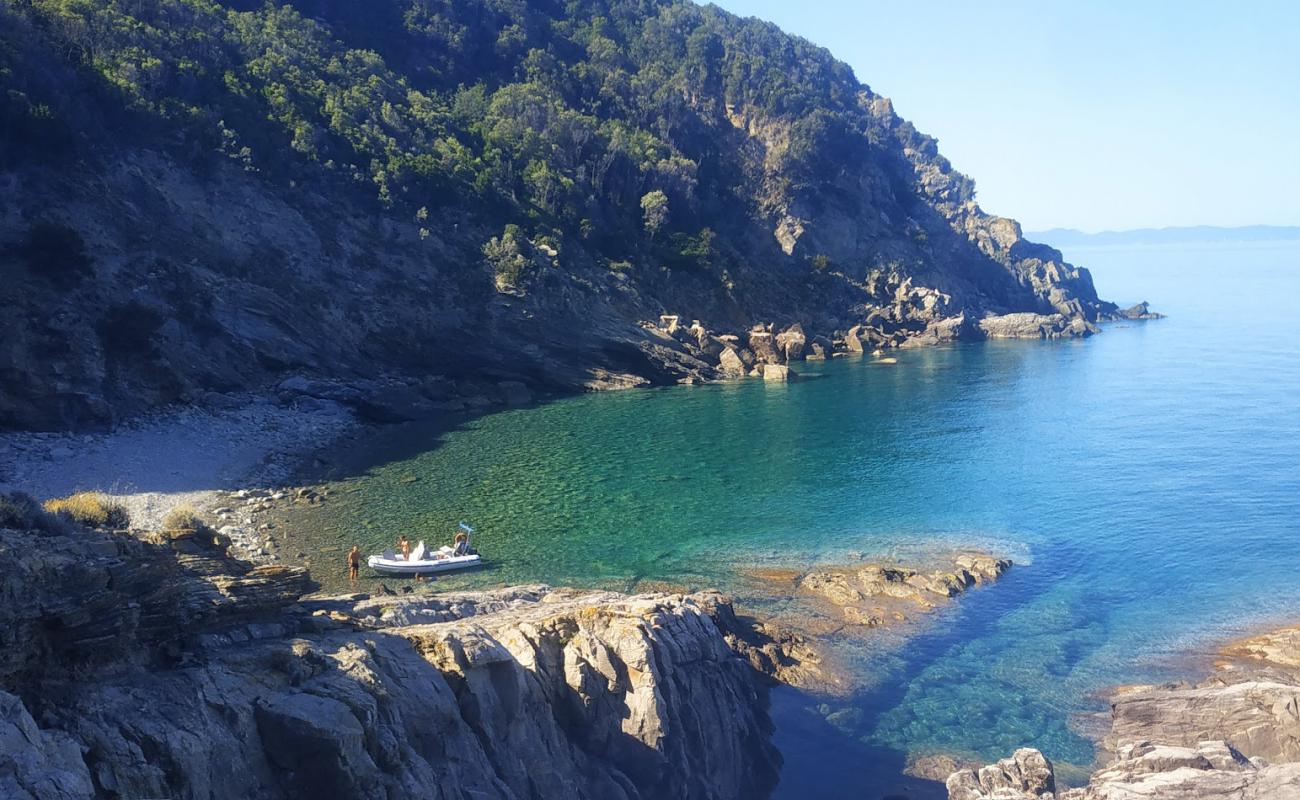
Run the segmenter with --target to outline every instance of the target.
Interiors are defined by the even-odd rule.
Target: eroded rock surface
[[[1193,747],[1159,745],[1144,741],[1124,745],[1110,764],[1093,774],[1088,786],[1056,792],[1051,763],[1037,750],[1021,749],[1011,758],[977,770],[962,770],[951,775],[946,782],[950,800],[1294,800],[1300,797],[1300,763],[1270,764],[1260,759],[1249,759],[1223,741],[1204,741]]]
[[[810,572],[795,581],[798,591],[824,599],[838,608],[845,622],[856,625],[879,626],[907,620],[910,615],[935,608],[972,587],[996,580],[1011,566],[1011,561],[980,553],[961,553],[954,557],[951,565],[927,571],[905,566],[880,563],[867,563],[860,566],[819,569]]]
[[[304,596],[306,574],[286,567],[250,568],[224,558],[220,540],[207,545],[78,530],[67,533],[5,530],[0,539],[0,795],[9,800],[68,800],[84,798],[442,798],[743,798],[763,796],[774,783],[780,759],[770,744],[764,679],[728,643],[740,625],[722,596],[554,591],[542,586],[481,593],[313,599]]]
[[[1112,698],[1112,729],[1105,742],[1114,756],[1105,767],[1093,773],[1087,787],[1052,793],[1043,782],[1018,784],[998,776],[1015,774],[1007,762],[1022,762],[1032,753],[1035,763],[1047,761],[1036,750],[1018,750],[1015,757],[981,769],[954,772],[946,781],[951,800],[1194,800],[1300,800],[1300,628],[1291,627],[1240,640],[1225,647],[1215,675],[1199,685],[1126,687]]]

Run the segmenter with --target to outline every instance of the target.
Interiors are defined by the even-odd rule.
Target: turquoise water
[[[1021,563],[995,587],[967,595],[909,645],[881,653],[869,667],[880,681],[875,688],[839,705],[862,712],[837,728],[809,709],[818,699],[779,693],[777,741],[787,756],[780,795],[864,796],[863,774],[886,773],[909,753],[949,752],[993,759],[1028,744],[1063,762],[1086,765],[1093,757],[1086,716],[1100,707],[1094,693],[1111,684],[1166,678],[1186,669],[1185,656],[1262,622],[1300,615],[1300,311],[1300,247],[1091,250],[1066,254],[1093,270],[1102,294],[1121,301],[1149,300],[1168,320],[1113,325],[1087,341],[990,343],[900,352],[897,366],[842,360],[805,368],[812,379],[787,386],[757,382],[585,396],[480,418],[449,430],[404,428],[355,452],[339,493],[314,520],[326,539],[377,548],[401,530],[436,539],[462,517],[476,522],[492,569],[444,583],[449,586],[538,580],[629,588],[655,581],[728,586],[740,566],[838,561],[860,552],[904,555],[960,544],[1005,552]]]

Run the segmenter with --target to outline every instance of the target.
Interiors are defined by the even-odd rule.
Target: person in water
[[[358,545],[354,545],[347,556],[347,561],[349,573],[349,581],[356,584],[359,574],[359,569],[361,558],[361,553]]]

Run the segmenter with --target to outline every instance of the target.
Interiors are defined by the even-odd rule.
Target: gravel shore
[[[157,527],[166,511],[186,503],[200,510],[211,510],[218,491],[265,488],[282,485],[302,460],[358,427],[354,412],[337,403],[312,398],[286,405],[270,397],[228,396],[225,408],[185,408],[166,410],[131,421],[108,433],[82,434],[13,432],[0,434],[0,491],[22,490],[41,500],[85,490],[103,491],[128,506],[134,526]]]

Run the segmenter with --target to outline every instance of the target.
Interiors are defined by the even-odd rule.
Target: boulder
[[[1248,755],[1272,761],[1300,761],[1300,686],[1261,679],[1221,686],[1175,689],[1157,687],[1142,691],[1127,692],[1113,699],[1110,742],[1148,740],[1176,746],[1193,747],[1204,740],[1222,740]]]
[[[1055,800],[1056,785],[1052,765],[1040,751],[1029,748],[1023,748],[1016,751],[1013,756],[977,770],[961,770],[952,774],[945,782],[950,800],[1048,800]]]
[[[735,348],[728,347],[723,349],[719,356],[719,368],[722,373],[730,377],[741,377],[745,375],[748,368]]]
[[[1148,742],[1130,743],[1120,747],[1111,763],[1093,773],[1086,787],[1057,791],[1051,765],[1037,750],[1021,749],[1011,758],[977,770],[967,769],[956,771],[946,781],[949,800],[1293,800],[1300,797],[1300,763],[1274,764],[1250,760],[1223,741],[1204,741],[1193,747],[1161,745]]]
[[[765,381],[770,382],[788,382],[794,379],[795,375],[789,367],[783,364],[769,364],[762,365],[762,376]]]
[[[775,337],[775,348],[783,362],[802,360],[804,356],[807,339],[801,324],[795,323]]]
[[[1020,312],[1011,314],[987,316],[980,320],[979,325],[985,336],[991,339],[1051,339],[1074,336],[1079,337],[1091,335],[1097,331],[1096,327],[1081,317],[1069,317],[1059,313],[1046,315],[1029,312]]]
[[[750,331],[748,339],[749,349],[753,354],[755,364],[775,364],[782,363],[783,359],[778,352],[772,332],[761,330]]]
[[[832,357],[835,351],[834,344],[826,337],[819,335],[813,338],[808,347],[807,359],[816,360],[823,360]]]
[[[1115,316],[1120,319],[1133,320],[1140,320],[1157,319],[1164,318],[1162,314],[1151,311],[1148,302],[1143,301],[1125,309],[1116,312]]]
[[[863,326],[855,325],[845,332],[843,339],[845,351],[850,353],[861,354],[865,351],[860,334]]]

